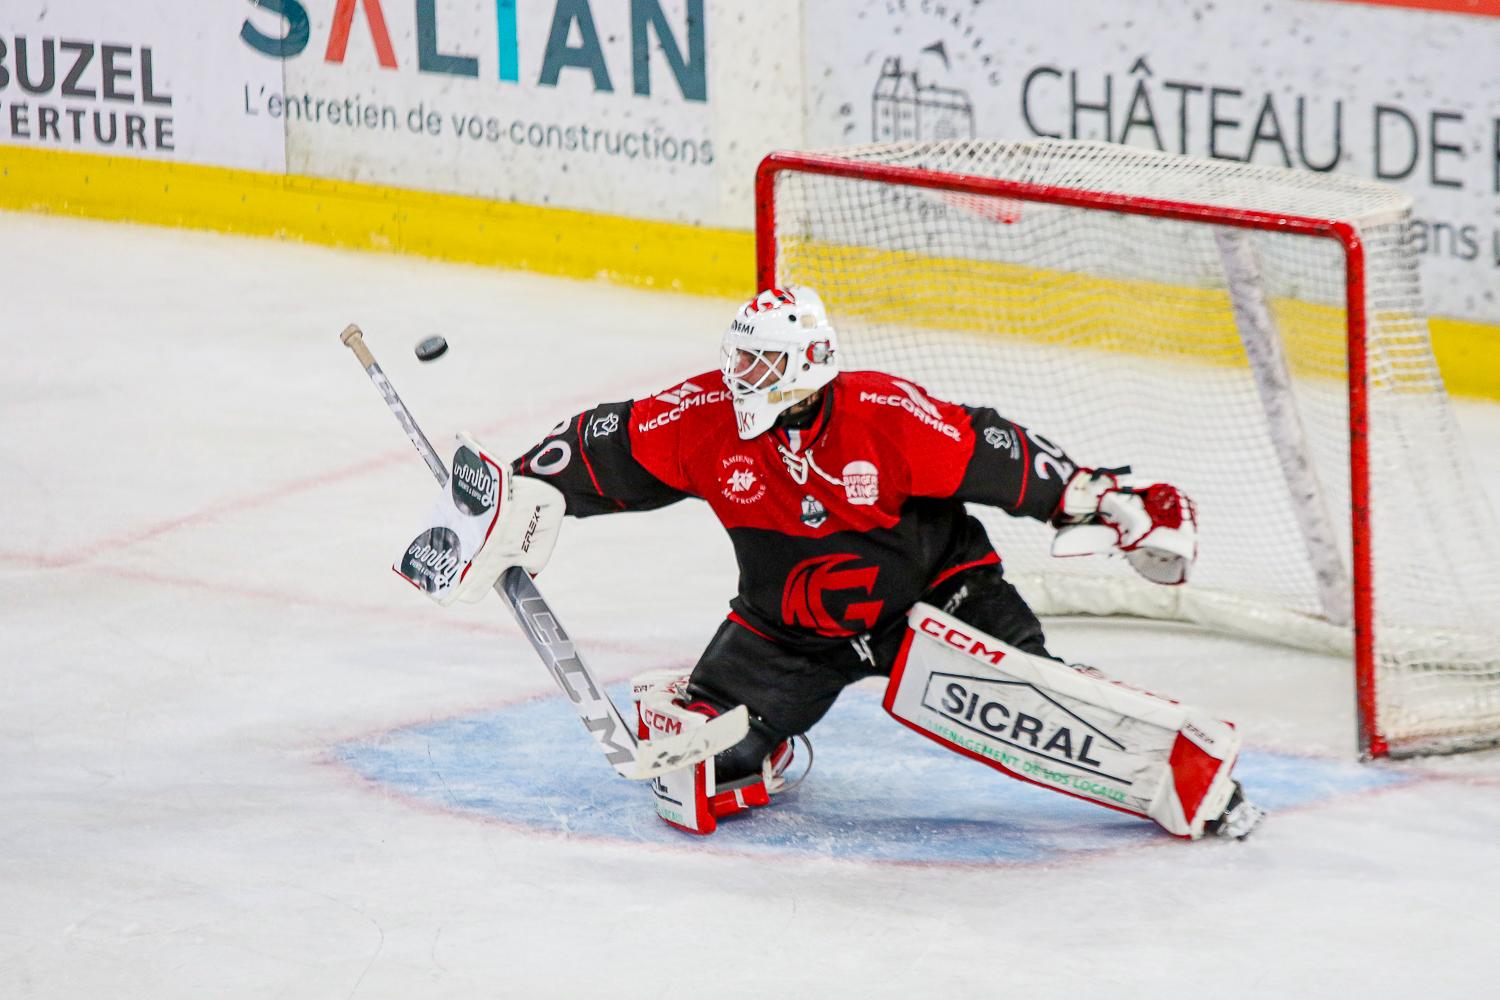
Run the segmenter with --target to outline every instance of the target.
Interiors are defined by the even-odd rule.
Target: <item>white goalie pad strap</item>
[[[909,614],[909,631],[887,688],[884,706],[893,717],[926,736],[1009,775],[1112,808],[1151,819],[1176,836],[1198,838],[1206,822],[1220,816],[1233,790],[1230,775],[1241,742],[1233,726],[1178,703],[1110,681],[1097,674],[1018,650],[931,606],[918,603]]]
[[[494,459],[485,449],[466,434],[458,434],[449,482],[423,522],[424,527],[393,566],[394,570],[445,607],[460,599],[473,602],[483,598],[508,566],[520,566],[534,574],[544,567],[555,545],[565,508],[564,498],[554,487],[533,478],[512,475],[507,465]]]

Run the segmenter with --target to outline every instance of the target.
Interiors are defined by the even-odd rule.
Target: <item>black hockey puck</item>
[[[448,349],[448,344],[442,336],[432,336],[421,341],[415,348],[416,357],[423,362],[434,360],[443,355]]]

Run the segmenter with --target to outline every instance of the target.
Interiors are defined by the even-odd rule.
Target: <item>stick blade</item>
[[[737,744],[747,735],[749,727],[748,710],[743,704],[728,712],[714,718],[705,725],[679,736],[642,741],[638,744],[633,766],[616,768],[622,776],[634,780],[652,780],[666,773],[691,766]]]

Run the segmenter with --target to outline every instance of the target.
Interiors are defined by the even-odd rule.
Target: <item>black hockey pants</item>
[[[730,620],[723,623],[693,669],[689,693],[721,710],[745,703],[751,714],[751,730],[744,740],[716,757],[716,780],[724,783],[758,772],[766,755],[783,740],[805,732],[826,714],[844,687],[868,676],[890,676],[906,630],[904,616],[876,633],[815,653],[792,650]],[[959,572],[923,596],[923,600],[1026,652],[1049,656],[1040,622],[997,565],[990,564]]]

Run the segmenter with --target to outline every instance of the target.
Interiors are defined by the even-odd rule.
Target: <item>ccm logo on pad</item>
[[[1006,655],[1004,650],[987,648],[983,642],[968,635],[962,631],[929,617],[924,619],[918,627],[922,632],[970,655],[994,665],[998,664]]]
[[[682,722],[677,718],[644,707],[641,711],[642,720],[648,728],[665,735],[674,736],[682,733]]]

